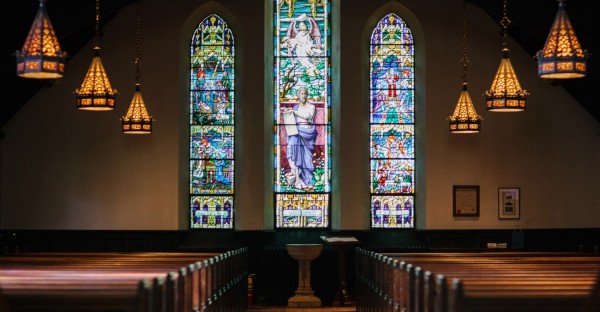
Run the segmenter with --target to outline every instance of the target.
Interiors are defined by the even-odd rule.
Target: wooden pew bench
[[[0,257],[0,292],[6,305],[13,311],[174,311],[207,310],[218,303],[222,305],[221,296],[232,296],[228,292],[235,287],[237,297],[241,296],[240,284],[246,281],[243,275],[247,273],[247,248],[243,248],[225,253],[33,253]],[[237,304],[243,301],[238,297]]]
[[[579,311],[593,293],[599,279],[600,257],[584,256],[572,254],[542,253],[407,253],[376,254],[358,250],[357,255],[357,275],[361,280],[356,284],[376,294],[365,299],[371,302],[362,305],[376,304],[381,310],[432,311],[532,311],[532,307],[537,311]],[[361,268],[368,273],[360,273]]]
[[[509,311],[531,311],[532,303],[538,311],[579,311],[591,293],[597,280],[600,267],[600,258],[596,257],[567,255],[557,254],[552,256],[535,254],[524,257],[520,254],[489,257],[468,254],[463,256],[453,255],[444,261],[435,258],[431,261],[421,257],[402,258],[410,263],[407,267],[407,286],[412,285],[414,292],[409,293],[407,305],[417,310],[428,310],[433,303],[443,308],[444,302],[430,297],[438,292],[448,293],[448,311],[498,311],[502,309]],[[426,279],[423,272],[433,272],[447,277],[445,285],[439,285],[443,279],[437,278],[432,288],[438,291],[431,291],[432,287],[431,275]],[[449,286],[450,292],[441,289]],[[414,275],[410,270],[414,268]]]
[[[66,279],[62,285],[48,285],[44,286],[37,283],[25,283],[15,284],[2,288],[2,295],[8,310],[12,312],[27,311],[46,311],[50,312],[67,311],[116,311],[120,312],[131,311],[141,312],[146,311],[157,311],[158,302],[154,299],[156,291],[152,282],[146,280],[126,282],[107,284],[96,283],[92,286],[88,283],[80,285],[73,284],[69,285],[70,281]]]

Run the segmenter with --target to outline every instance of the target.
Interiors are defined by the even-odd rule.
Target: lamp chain
[[[467,55],[467,29],[466,14],[465,1],[463,0],[462,4],[463,30],[463,55],[461,59],[461,63],[463,64],[463,82],[466,82],[466,79],[467,65],[469,62]]]
[[[140,49],[141,41],[140,37],[141,29],[140,15],[139,11],[139,7],[138,6],[137,23],[136,28],[137,32],[136,43],[136,57],[135,61],[136,69],[136,82],[140,83],[139,82],[140,62]]]
[[[511,23],[510,19],[507,16],[507,0],[503,0],[503,17],[500,23],[503,29],[503,47],[506,48],[507,44],[507,32],[508,28]]]
[[[100,8],[99,1],[101,0],[96,0],[96,4],[95,9],[96,13],[95,18],[95,28],[96,42],[98,43],[100,35]]]

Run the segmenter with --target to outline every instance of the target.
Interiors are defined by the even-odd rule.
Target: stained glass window
[[[415,136],[414,103],[414,45],[411,31],[405,22],[395,14],[387,14],[376,26],[371,35],[370,48],[370,158],[371,228],[414,228],[415,166],[414,140]]]
[[[274,166],[275,224],[276,228],[324,228],[329,226],[331,161],[330,88],[330,6],[329,0],[300,0],[284,1],[274,0]]]
[[[205,18],[196,28],[191,39],[190,54],[190,159],[190,227],[202,229],[232,229],[234,222],[233,218],[234,206],[234,68],[235,49],[233,33],[223,19],[213,13]]]

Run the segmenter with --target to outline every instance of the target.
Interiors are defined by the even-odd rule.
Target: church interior
[[[144,267],[137,277],[159,270],[179,272],[156,281],[163,290],[176,289],[178,295],[161,299],[162,308],[134,306],[137,311],[199,311],[246,311],[252,306],[293,306],[291,296],[318,297],[319,306],[352,306],[351,311],[447,311],[442,300],[428,302],[427,295],[440,297],[442,284],[461,294],[463,285],[449,278],[470,264],[492,260],[500,277],[504,262],[517,271],[535,270],[520,262],[526,256],[548,265],[584,267],[593,273],[565,280],[565,291],[581,290],[575,298],[555,294],[532,298],[525,309],[518,310],[519,299],[513,300],[514,311],[536,311],[531,305],[560,307],[567,311],[596,311],[600,305],[600,165],[600,113],[595,88],[600,82],[594,64],[600,41],[593,24],[599,12],[590,1],[518,0],[262,0],[180,0],[175,3],[162,0],[91,0],[65,1],[17,1],[0,19],[10,34],[3,36],[0,87],[6,97],[0,110],[0,263],[9,267],[24,263],[42,267],[32,255],[45,255],[53,263],[67,266],[84,257],[89,261],[123,263],[123,268]],[[42,40],[30,39],[38,21],[44,35],[50,26],[59,46],[47,66],[52,76],[35,77],[37,56],[27,56],[25,46]],[[0,311],[45,311],[27,304],[38,292],[14,291],[11,272],[0,270]],[[577,77],[552,76],[550,72],[565,70],[555,56],[547,56],[549,38],[566,32],[578,40],[566,64],[574,64]],[[455,311],[495,311],[488,306],[508,301],[477,295],[466,273],[462,277],[467,301]],[[129,284],[132,299],[123,295],[109,311],[129,311],[131,301],[148,300],[157,285]],[[85,96],[86,79],[111,82],[111,96]],[[160,269],[126,258],[124,254],[145,254],[161,261]],[[499,84],[521,90],[504,102],[493,91]],[[318,248],[312,258],[290,252],[297,246]],[[396,294],[395,284],[417,290],[415,295]],[[444,267],[424,256],[434,254],[450,259]],[[85,311],[58,305],[52,311]],[[86,302],[108,300],[81,294]],[[554,30],[558,18],[569,31]],[[445,272],[449,280],[435,278],[434,272]],[[294,303],[297,308],[314,307],[311,303]]]

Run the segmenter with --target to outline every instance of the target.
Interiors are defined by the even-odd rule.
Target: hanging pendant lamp
[[[471,98],[468,92],[467,83],[465,80],[462,85],[462,90],[459,96],[459,99],[453,113],[449,118],[450,122],[450,133],[476,133],[480,132],[481,126],[481,116],[478,115],[476,111]]]
[[[463,0],[463,55],[461,62],[463,65],[463,78],[462,89],[457,104],[453,113],[449,118],[449,127],[450,133],[476,133],[480,132],[482,118],[477,113],[467,89],[466,73],[468,61],[466,50],[467,42],[466,19],[466,13],[465,4]]]
[[[96,42],[94,48],[94,56],[86,75],[80,88],[75,90],[77,108],[81,110],[104,111],[113,110],[115,106],[115,102],[118,91],[112,87],[108,78],[100,57],[100,48],[99,43],[100,31],[99,20],[100,16],[99,11],[99,0],[96,0],[96,7],[95,24],[96,22],[95,34]]]
[[[152,131],[152,126],[153,118],[149,114],[143,99],[140,89],[139,75],[140,69],[140,34],[141,30],[140,15],[138,11],[137,22],[136,58],[135,60],[136,70],[136,82],[134,95],[126,115],[121,118],[122,124],[122,132],[126,134],[150,134]]]
[[[565,10],[564,0],[559,0],[559,7],[552,26],[543,49],[537,52],[536,57],[538,60],[538,75],[540,78],[553,79],[566,79],[583,77],[586,75],[588,54],[587,50],[583,50],[581,46]]]
[[[21,50],[16,52],[16,67],[17,75],[24,78],[45,79],[54,79],[61,78],[64,73],[67,53],[61,50],[59,42],[45,8],[44,4],[45,0],[40,0],[39,8],[28,35]]]
[[[508,56],[509,52],[507,45],[507,29],[511,22],[507,16],[507,0],[504,0],[503,11],[504,16],[500,23],[503,29],[503,45],[501,62],[493,82],[489,91],[485,91],[486,105],[487,110],[493,112],[517,112],[524,111],[526,106],[526,98],[528,92],[522,89]]]

